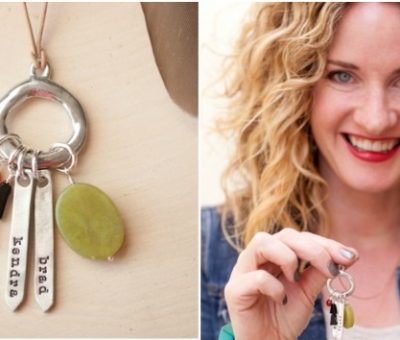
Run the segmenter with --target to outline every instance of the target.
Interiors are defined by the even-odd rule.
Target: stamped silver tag
[[[33,187],[33,179],[30,171],[26,171],[26,179],[19,177],[15,178],[12,215],[7,265],[7,276],[5,299],[8,306],[14,311],[20,304],[23,300],[24,296],[25,281],[27,264],[28,240],[29,234],[30,217],[32,197]]]
[[[34,281],[35,299],[43,311],[47,311],[53,304],[54,290],[54,240],[53,217],[53,208],[52,185],[50,170],[42,170],[38,173],[40,179],[36,181],[34,208],[35,226],[35,253],[34,276]]]
[[[344,297],[339,295],[340,296],[334,296],[332,300],[336,305],[337,309],[337,325],[332,326],[332,336],[334,340],[340,340],[342,339],[344,324],[344,311],[345,299]]]

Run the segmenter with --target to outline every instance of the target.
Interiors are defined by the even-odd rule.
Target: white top
[[[400,325],[398,325],[382,328],[370,328],[354,325],[352,328],[343,330],[343,335],[342,340],[396,340],[400,340]],[[326,335],[327,340],[334,340],[332,336],[331,329],[330,324],[329,326],[330,314],[324,309],[325,322],[326,326],[327,337]]]

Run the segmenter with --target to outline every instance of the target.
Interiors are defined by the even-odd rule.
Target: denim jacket
[[[219,332],[224,325],[229,322],[229,317],[226,303],[224,297],[224,289],[225,285],[228,280],[233,267],[236,262],[238,255],[237,251],[230,246],[223,235],[221,227],[221,215],[215,207],[203,208],[201,212],[201,340],[217,340]],[[321,298],[319,297],[315,302],[313,311],[308,326],[298,338],[300,340],[321,340],[326,339],[326,333]],[[400,269],[397,267],[397,276],[398,288],[400,292]]]

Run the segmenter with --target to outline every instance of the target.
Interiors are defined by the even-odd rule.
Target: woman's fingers
[[[283,284],[279,280],[269,273],[262,269],[238,275],[230,280],[225,287],[225,298],[234,305],[244,309],[251,306],[254,302],[254,296],[258,296],[261,294],[270,298],[279,304],[284,304],[288,302]]]
[[[338,264],[348,266],[354,263],[358,258],[358,253],[354,249],[347,247],[340,243],[331,239],[326,238],[307,232],[302,232],[300,233],[290,228],[286,228],[275,235],[297,253],[300,259],[310,262],[313,266],[317,268],[328,277],[335,277],[338,273]]]
[[[326,275],[316,268],[312,266],[305,271],[305,272],[301,274],[301,280],[297,283],[288,283],[287,288],[285,284],[285,286],[288,291],[294,291],[292,285],[301,286],[301,289],[297,290],[298,294],[299,294],[296,298],[297,301],[302,301],[302,304],[306,306],[311,309],[314,305],[314,303],[317,297],[326,283],[327,279]],[[289,293],[289,299],[291,302],[292,298]]]
[[[278,238],[294,251],[300,259],[305,260],[309,262],[327,277],[335,277],[339,272],[338,265],[333,260],[327,248],[318,243],[307,234],[296,232],[294,229],[286,228],[274,235]]]
[[[298,259],[306,261],[319,270],[326,277],[334,277],[339,273],[338,264],[348,266],[354,263],[358,258],[358,253],[353,249],[345,246],[339,242],[306,232],[299,232],[291,228],[286,228],[273,235],[263,232],[257,233],[247,247],[240,255],[232,274],[249,272],[264,268],[271,263],[279,267],[290,282],[297,281],[301,278],[298,271]]]
[[[234,268],[232,274],[241,273],[241,274],[257,270],[265,264],[270,262],[280,267],[282,271],[288,279],[293,282],[294,280],[294,273],[297,271],[298,259],[294,251],[290,249],[287,245],[272,235],[264,232],[258,232],[253,238],[245,250],[242,251]]]
[[[329,277],[333,277],[339,274],[338,264],[349,266],[359,257],[356,251],[343,245],[338,242],[306,232],[300,232],[288,228],[272,235],[264,232],[257,233],[239,256],[225,289],[225,296],[236,334],[242,334],[242,338],[256,338],[264,328],[264,322],[272,325],[265,325],[269,333],[262,334],[264,338],[269,335],[273,329],[273,315],[268,315],[273,309],[286,304],[283,308],[288,316],[288,324],[293,323],[300,319],[300,323],[306,322],[311,312],[316,298]],[[308,262],[312,265],[300,275],[298,267],[300,259]],[[255,330],[249,337],[251,330]]]
[[[317,242],[327,249],[335,263],[339,263],[346,266],[353,264],[359,257],[358,252],[354,248],[348,247],[334,240],[323,237],[319,235],[314,234],[307,232],[303,232],[309,237]]]

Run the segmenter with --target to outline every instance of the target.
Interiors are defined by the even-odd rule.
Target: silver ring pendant
[[[5,135],[9,133],[6,124],[7,117],[21,104],[28,99],[33,98],[41,98],[51,100],[60,103],[67,113],[72,122],[73,133],[70,139],[66,143],[75,154],[79,153],[85,143],[87,126],[84,112],[79,102],[65,89],[59,85],[49,80],[50,71],[47,64],[43,71],[39,74],[38,70],[33,66],[31,67],[30,78],[26,81],[18,85],[8,92],[0,101],[0,135]],[[39,152],[37,158],[38,169],[58,168],[68,163],[71,157],[69,152],[64,148],[59,148]],[[5,139],[0,146],[0,152],[3,158],[9,159],[15,153],[19,146],[13,138]],[[28,153],[24,159],[23,168],[30,168],[32,163],[32,154]]]
[[[355,288],[354,280],[350,274],[344,271],[344,269],[340,268],[339,269],[339,273],[335,278],[329,279],[327,281],[327,288],[331,296],[332,295],[337,296],[337,295],[342,296],[348,296],[352,294]],[[338,278],[342,277],[346,278],[349,283],[350,287],[347,290],[343,291],[339,291],[332,287],[332,281]]]

